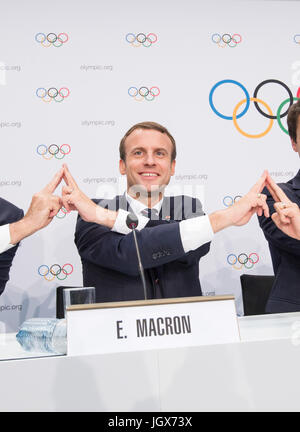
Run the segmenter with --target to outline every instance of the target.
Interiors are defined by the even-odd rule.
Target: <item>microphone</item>
[[[143,285],[144,295],[145,300],[147,300],[147,295],[146,284],[143,266],[141,260],[140,253],[136,236],[135,228],[136,229],[138,225],[138,218],[133,213],[129,213],[126,219],[126,223],[127,227],[131,229],[133,233],[135,244],[138,260],[139,268]]]

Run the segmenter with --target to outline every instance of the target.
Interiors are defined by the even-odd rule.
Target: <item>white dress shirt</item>
[[[208,215],[204,215],[185,220],[179,222],[180,234],[183,248],[185,253],[198,248],[204,244],[211,241],[214,235],[209,219]],[[138,229],[140,230],[144,228],[150,219],[141,214],[147,207],[136,199],[134,199],[126,193],[126,198],[131,208],[137,217],[138,219]],[[125,210],[119,209],[115,224],[111,230],[125,235],[130,233],[131,229],[126,226],[126,219],[129,213]],[[157,210],[159,214],[162,204],[162,199],[152,208]]]
[[[15,245],[10,244],[10,237],[9,224],[4,225],[0,226],[0,253],[2,253],[11,248],[15,246]]]

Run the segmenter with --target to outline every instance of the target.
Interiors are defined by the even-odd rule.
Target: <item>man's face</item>
[[[296,141],[292,140],[291,139],[293,150],[298,153],[299,157],[300,155],[300,116],[299,114],[297,122],[296,137]]]
[[[171,156],[173,147],[171,141],[167,135],[155,130],[135,129],[127,138],[125,144],[125,153],[126,155],[125,162],[121,159],[119,165],[120,173],[127,176],[127,190],[132,189],[137,186],[141,187],[146,193],[162,191],[169,182],[171,177],[174,173],[175,169],[175,160],[171,161]]]

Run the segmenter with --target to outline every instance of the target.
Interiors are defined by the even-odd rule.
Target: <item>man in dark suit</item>
[[[61,198],[52,194],[63,178],[64,169],[62,167],[47,186],[38,193],[33,196],[30,206],[25,216],[22,210],[0,197],[0,296],[3,292],[6,284],[9,279],[9,271],[20,241],[46,226],[50,223],[61,207]]]
[[[293,312],[300,311],[300,242],[286,234],[273,222],[276,206],[274,209],[275,200],[271,193],[266,189],[267,199],[267,203],[269,207],[272,218],[259,217],[259,222],[261,227],[268,242],[275,276],[275,280],[266,307],[266,313],[272,313]],[[300,155],[300,102],[298,101],[290,107],[287,118],[288,130],[293,150]],[[295,177],[286,183],[281,183],[280,186],[290,201],[300,205],[300,170]],[[268,189],[273,190],[269,186],[267,182]]]
[[[204,215],[200,201],[186,196],[164,197],[164,190],[175,170],[176,147],[174,139],[165,127],[153,122],[144,122],[133,126],[125,135],[121,141],[119,167],[121,174],[127,176],[127,192],[122,196],[118,196],[111,200],[91,200],[82,193],[65,166],[65,170],[67,187],[63,188],[63,203],[67,210],[78,210],[79,214],[75,236],[75,242],[82,260],[84,286],[96,286],[97,302],[143,299],[143,291],[139,275],[139,268],[133,235],[125,223],[129,212],[134,212],[138,219],[138,228],[137,235],[142,261],[145,271],[148,298],[160,298],[202,295],[199,279],[199,259],[209,251],[210,242],[215,232],[232,225],[242,225],[248,221],[255,211],[268,213],[265,198],[261,192],[265,182],[265,174],[247,195],[232,207],[209,215]]]

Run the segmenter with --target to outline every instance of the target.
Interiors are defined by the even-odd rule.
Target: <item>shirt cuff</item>
[[[198,248],[204,244],[209,242],[213,239],[214,233],[210,223],[208,215],[201,216],[181,221],[179,224],[181,239],[183,247],[185,253]]]
[[[126,235],[128,234],[133,231],[126,225],[126,220],[129,213],[130,212],[124,211],[126,210],[119,209],[118,211],[118,215],[113,226],[112,231],[120,233]],[[147,224],[149,221],[149,219],[141,215],[140,215],[136,217],[138,218],[138,224],[137,229],[140,230],[144,228]]]
[[[9,224],[5,224],[7,225],[0,226],[0,253],[2,253],[15,246],[15,245],[10,244],[10,237]]]

